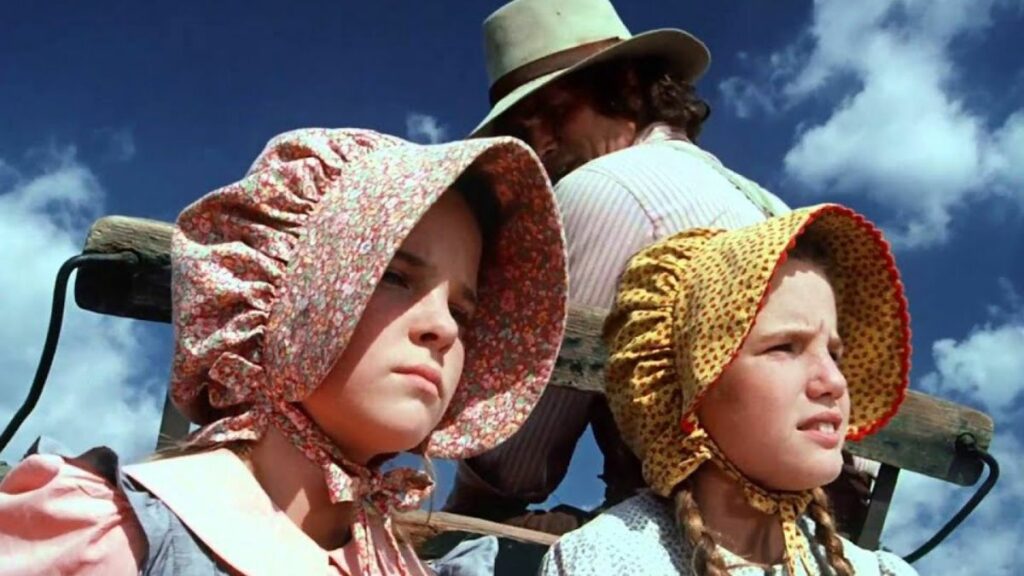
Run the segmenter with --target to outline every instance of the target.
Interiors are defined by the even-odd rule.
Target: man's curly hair
[[[565,107],[550,101],[551,90],[560,90],[570,94],[573,99],[586,101],[598,112],[606,116],[624,118],[634,122],[639,133],[655,122],[663,122],[684,132],[690,141],[696,142],[704,122],[710,114],[710,106],[697,95],[695,87],[673,71],[667,61],[657,58],[636,58],[615,60],[590,66],[565,75],[530,95],[496,120],[494,134],[509,135],[530,141],[523,124],[526,119],[536,118],[550,125],[557,125],[564,120]]]
[[[573,89],[587,95],[596,109],[605,115],[628,118],[636,123],[639,132],[654,122],[663,122],[685,132],[691,141],[696,141],[704,122],[710,114],[710,106],[697,95],[695,87],[673,72],[665,60],[654,58],[616,60],[588,67],[558,80]]]

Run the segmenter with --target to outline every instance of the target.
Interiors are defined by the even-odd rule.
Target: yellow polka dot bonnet
[[[851,410],[847,440],[857,440],[880,429],[892,418],[906,393],[910,362],[909,316],[903,289],[889,245],[875,226],[854,211],[832,203],[800,209],[740,230],[688,230],[649,246],[631,258],[621,280],[615,307],[605,323],[605,337],[610,349],[606,395],[624,440],[642,461],[645,480],[656,493],[666,498],[703,463],[712,460],[734,475],[738,472],[727,462],[696,419],[697,406],[741,348],[768,293],[771,278],[801,236],[812,232],[827,254],[829,279],[835,293],[839,328],[845,347],[839,367],[848,382]],[[794,507],[789,515],[802,513],[809,495],[774,496],[744,480],[744,488],[751,503],[767,512],[776,512],[778,503],[788,500]]]

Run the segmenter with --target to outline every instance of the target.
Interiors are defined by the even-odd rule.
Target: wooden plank
[[[987,450],[991,443],[994,427],[993,419],[983,412],[916,391],[911,390],[897,414],[884,429],[860,442],[847,443],[847,448],[853,454],[964,486],[970,486],[977,482],[983,470],[983,463],[975,458],[962,456],[956,452],[956,438],[963,433],[973,434],[981,448]]]
[[[165,398],[160,428],[158,434],[156,448],[157,451],[164,449],[173,447],[189,433],[191,425],[190,421],[176,408],[169,394]]]
[[[484,535],[492,535],[521,542],[550,546],[557,540],[558,536],[481,519],[444,512],[418,510],[395,515],[395,523],[414,541],[425,541],[442,533],[456,531]]]
[[[956,438],[962,433],[973,434],[981,447],[987,449],[991,441],[994,426],[991,418],[982,412],[916,391],[911,390],[896,416],[882,431],[860,442],[849,442],[848,449],[853,454],[965,486],[975,484],[984,468],[978,460],[958,456],[955,449]],[[579,307],[572,310],[566,336],[552,383],[595,392],[603,391],[603,362],[606,352],[599,338],[604,315],[601,311]]]
[[[112,216],[98,220],[90,231],[85,251],[106,253],[130,250],[140,255],[143,263],[130,272],[122,265],[107,270],[97,267],[80,270],[76,282],[76,299],[80,307],[102,313],[167,322],[170,317],[170,291],[169,250],[172,225],[155,221]],[[983,466],[974,459],[959,457],[955,450],[955,439],[962,433],[973,433],[980,447],[987,449],[992,439],[993,425],[992,419],[982,412],[911,390],[901,410],[885,429],[862,442],[849,444],[849,451],[860,456],[962,485],[972,485],[980,476]],[[604,311],[575,307],[570,315],[566,337],[551,384],[599,393],[603,392],[603,370],[606,351],[600,339]]]
[[[142,260],[139,266],[93,266],[78,271],[75,283],[75,299],[81,308],[105,314],[161,322],[170,322],[170,248],[173,225],[159,221],[118,216],[107,216],[96,221],[90,229],[83,251],[87,253],[114,253],[131,250]]]
[[[604,394],[604,365],[608,354],[601,338],[602,328],[605,314],[601,310],[579,306],[573,308],[569,316],[565,335],[557,363],[552,376],[552,384],[564,386]]]

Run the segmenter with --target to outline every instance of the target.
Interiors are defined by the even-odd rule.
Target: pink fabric
[[[125,495],[99,476],[53,455],[34,455],[8,473],[0,487],[0,576],[15,576],[65,574],[97,575],[136,574],[146,555],[147,542]],[[354,541],[337,550],[324,551],[273,504],[241,461],[226,449],[126,467],[125,471],[159,497],[225,565],[241,574],[286,573],[344,575],[359,575],[358,561],[359,550]],[[397,576],[399,563],[390,547],[377,547],[377,565],[386,576]],[[430,574],[407,544],[399,544],[403,564],[416,576]],[[380,543],[391,536],[377,518],[369,524],[369,538]]]
[[[125,496],[116,490],[103,478],[89,471],[67,463],[61,457],[53,455],[35,455],[28,458],[8,473],[0,487],[0,575],[71,574],[92,575],[135,574],[146,553],[145,537]]]
[[[402,555],[395,538],[375,539],[369,528],[376,518],[387,534],[390,511],[412,509],[432,491],[432,481],[423,473],[406,468],[386,472],[353,464],[296,404],[318,387],[346,346],[384,270],[402,242],[429,208],[469,169],[483,179],[497,203],[501,222],[479,275],[479,303],[465,333],[466,365],[445,415],[420,448],[426,456],[464,458],[488,450],[518,429],[540,396],[555,365],[567,314],[567,271],[563,234],[553,194],[539,161],[522,143],[505,137],[424,147],[365,130],[303,129],[273,138],[244,179],[206,195],[181,213],[172,243],[172,292],[176,341],[170,393],[177,406],[201,427],[187,442],[200,448],[232,441],[257,441],[272,425],[323,472],[331,501],[356,503],[353,540],[359,549],[360,572],[383,574],[373,561],[391,555],[401,567]]]
[[[402,241],[434,203],[464,173],[471,170],[481,177],[499,205],[500,221],[490,257],[481,264],[476,314],[466,330],[466,365],[446,415],[421,447],[427,456],[463,459],[487,451],[514,433],[524,421],[546,385],[557,359],[567,315],[567,270],[563,231],[550,185],[537,158],[522,142],[509,138],[480,139],[425,147],[362,129],[302,129],[274,137],[244,179],[208,194],[181,212],[172,243],[172,291],[176,339],[170,393],[177,406],[203,429],[193,440],[204,445],[259,438],[266,423],[265,413],[306,398],[322,381],[344,349],[383,272]],[[317,448],[299,411],[286,414],[294,430],[281,430],[301,448]],[[345,488],[328,478],[333,494]]]
[[[375,555],[372,566],[386,576],[398,576],[403,568],[415,576],[425,576],[429,574],[407,544],[398,543],[397,548],[386,545],[392,537],[380,516],[369,518],[366,541],[359,542],[356,536],[343,548],[326,552],[292,522],[284,512],[275,506],[248,469],[232,452],[223,449],[125,467],[125,472],[165,503],[185,525],[227,565],[242,574],[362,574],[359,557],[361,545],[369,544]]]
[[[275,137],[244,179],[206,195],[181,213],[171,247],[175,346],[170,393],[178,407],[202,428],[189,438],[190,445],[202,448],[229,441],[256,441],[272,425],[304,455],[322,469],[332,502],[353,502],[356,512],[352,530],[358,568],[348,569],[351,553],[331,553],[332,561],[350,573],[420,575],[424,568],[390,532],[390,511],[414,508],[433,488],[428,476],[411,469],[383,471],[353,464],[296,404],[318,387],[346,346],[380,278],[398,247],[430,207],[468,170],[486,184],[498,206],[500,224],[480,270],[476,313],[465,331],[466,365],[447,411],[420,448],[428,456],[460,459],[488,450],[514,433],[526,418],[545,387],[556,362],[567,315],[567,272],[564,237],[551,187],[536,156],[522,143],[506,137],[424,147],[365,130],[305,129]],[[251,475],[231,454],[212,453],[146,464],[132,473],[215,551],[235,567],[280,566],[278,573],[323,572],[327,556],[274,506]],[[191,467],[194,462],[209,462],[209,467]]]

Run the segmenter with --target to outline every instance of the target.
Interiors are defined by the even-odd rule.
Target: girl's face
[[[800,491],[824,485],[838,477],[842,466],[841,452],[849,420],[850,402],[846,381],[837,364],[843,350],[838,332],[835,296],[829,283],[819,266],[790,258],[776,272],[770,285],[768,297],[741,349],[715,385],[711,387],[698,408],[698,416],[703,426],[733,464],[751,479],[765,488],[784,491]]]
[[[463,333],[475,312],[477,281],[482,245],[480,229],[468,205],[459,192],[450,189],[425,215],[399,248],[372,296],[344,352],[321,385],[302,404],[310,415],[350,459],[364,464],[376,455],[410,450],[420,444],[436,426],[445,413],[462,373],[465,357]]]

